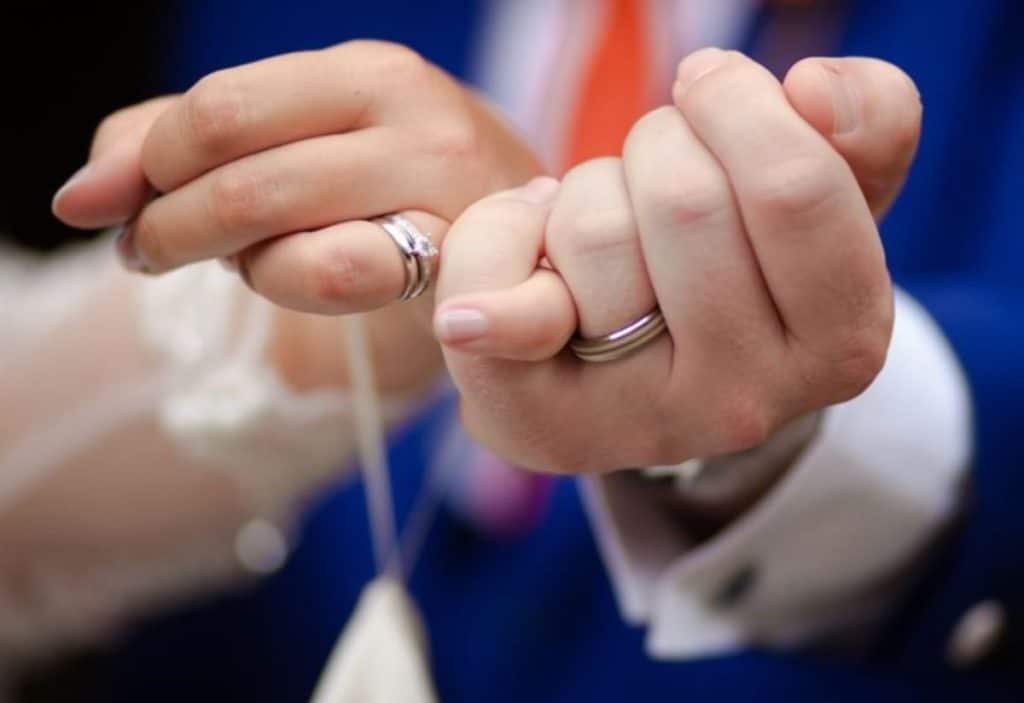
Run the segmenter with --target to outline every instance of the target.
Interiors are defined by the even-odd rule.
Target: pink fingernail
[[[435,321],[435,332],[439,340],[445,344],[461,344],[477,340],[486,335],[489,325],[487,318],[478,310],[466,308],[447,310],[439,313]]]
[[[115,238],[115,250],[124,268],[130,271],[140,273],[147,273],[147,268],[139,255],[134,242],[134,236],[132,226],[129,224],[120,227]]]

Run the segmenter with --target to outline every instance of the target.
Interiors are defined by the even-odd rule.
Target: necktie
[[[585,160],[599,156],[620,155],[623,142],[634,122],[650,108],[653,91],[651,84],[651,58],[647,9],[647,0],[605,0],[598,33],[583,73],[579,96],[570,117],[563,165],[567,169]]]

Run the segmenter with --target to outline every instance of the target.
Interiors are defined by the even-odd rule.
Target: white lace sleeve
[[[106,636],[131,616],[174,599],[279,566],[286,554],[289,517],[298,499],[342,469],[354,446],[348,395],[342,389],[291,390],[266,360],[273,309],[217,264],[200,264],[157,279],[124,274],[114,261],[108,240],[43,260],[0,249],[0,399],[0,679],[4,667]],[[393,420],[401,414],[404,404],[393,401],[384,411]]]

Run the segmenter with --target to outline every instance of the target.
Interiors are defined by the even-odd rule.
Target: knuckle
[[[571,195],[570,200],[581,200],[592,194],[598,186],[607,186],[624,177],[622,159],[617,157],[606,156],[589,159],[570,168],[561,179],[561,193]]]
[[[749,103],[749,97],[752,93],[752,83],[757,77],[755,64],[736,52],[729,51],[729,60],[700,76],[687,88],[681,104],[683,111],[687,113],[694,111],[703,113],[708,110],[716,110],[728,105],[739,106]],[[733,109],[744,109],[740,107]]]
[[[631,212],[625,208],[614,207],[600,210],[589,210],[585,209],[569,213],[552,224],[552,228],[549,234],[549,246],[555,257],[586,258],[613,254],[618,255],[639,251],[639,241]]]
[[[678,226],[684,226],[719,221],[732,207],[731,189],[724,173],[710,168],[705,164],[689,165],[687,169],[661,170],[657,179],[645,184],[634,196],[645,210],[659,222],[674,230]],[[679,129],[679,123],[683,118],[675,107],[662,107],[648,113],[636,123],[627,138],[625,153],[631,153],[639,149],[650,151],[660,149],[664,141],[661,137],[667,131]]]
[[[467,169],[472,170],[479,161],[479,157],[482,151],[482,138],[471,119],[460,115],[448,114],[443,124],[436,126],[430,130],[429,137],[424,143],[430,154],[439,161],[442,169],[447,173],[456,173],[465,178]],[[470,174],[470,181],[475,180]]]
[[[890,334],[882,328],[859,330],[843,342],[843,353],[829,367],[827,373],[833,384],[831,402],[841,402],[857,396],[868,388],[883,368],[889,348]]]
[[[212,180],[209,192],[209,209],[213,220],[223,233],[250,229],[263,220],[278,188],[274,180],[264,176],[251,173],[236,168],[220,173]]]
[[[846,401],[857,396],[869,387],[885,365],[893,329],[893,310],[891,294],[881,298],[876,296],[872,304],[872,311],[859,316],[858,321],[838,330],[826,347],[817,349],[803,347],[797,356],[809,409]],[[874,303],[883,302],[882,307]]]
[[[478,201],[470,206],[459,220],[458,227],[454,227],[446,237],[446,244],[444,248],[448,249],[448,240],[454,233],[460,240],[479,235],[472,233],[501,232],[513,232],[528,236],[542,229],[544,225],[544,213],[536,206],[528,202],[506,198],[488,198]]]
[[[682,118],[677,109],[672,106],[661,106],[644,114],[632,127],[626,137],[626,145],[640,141],[645,141],[651,136],[657,137],[666,130],[676,127]]]
[[[374,278],[366,260],[356,252],[346,249],[333,249],[319,255],[309,263],[310,267],[309,272],[305,279],[307,283],[306,296],[319,307],[331,307],[375,292]]]
[[[363,40],[359,43],[373,54],[373,64],[378,75],[382,78],[393,80],[405,85],[417,86],[430,70],[430,64],[424,57],[414,50],[401,44],[384,41]]]
[[[116,140],[132,121],[134,108],[123,108],[112,113],[103,118],[96,128],[93,139],[93,145],[107,144]]]
[[[623,143],[623,157],[628,159],[631,155],[638,154],[642,157],[655,152],[663,153],[666,137],[679,130],[684,119],[678,109],[673,106],[662,106],[643,115],[630,129]],[[577,168],[585,167],[589,161]]]
[[[724,397],[720,402],[716,416],[716,424],[721,434],[721,441],[725,452],[742,451],[759,445],[768,440],[777,425],[777,421],[761,394],[747,385],[736,387]]]
[[[762,168],[752,175],[745,194],[751,207],[758,209],[771,217],[803,219],[819,214],[833,203],[844,191],[841,181],[842,170],[822,156],[804,156],[791,158],[774,165]]]
[[[723,176],[707,172],[696,171],[673,178],[666,178],[653,185],[648,195],[646,205],[657,220],[666,225],[670,231],[680,231],[685,228],[708,224],[719,224],[726,218],[732,207],[731,191]]]
[[[244,126],[244,107],[243,92],[235,80],[226,72],[218,72],[203,78],[184,96],[184,117],[186,130],[197,148],[206,153],[219,154],[227,150],[238,137]]]

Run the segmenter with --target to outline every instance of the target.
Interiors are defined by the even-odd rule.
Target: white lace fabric
[[[124,274],[114,260],[110,241],[105,240],[44,259],[0,248],[0,400],[0,681],[20,664],[103,639],[131,617],[179,599],[280,564],[279,554],[260,555],[261,535],[285,534],[298,500],[342,470],[355,447],[350,398],[342,388],[293,391],[266,359],[274,309],[216,263],[198,264],[159,278]],[[409,404],[394,399],[383,406],[385,418],[394,422]],[[272,552],[282,548],[274,539],[262,539]]]

